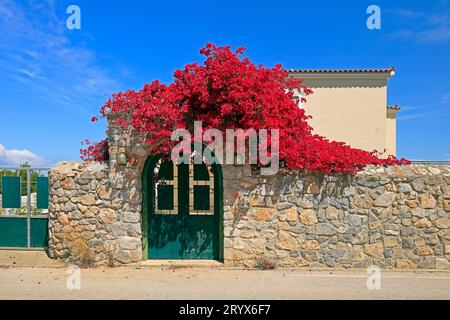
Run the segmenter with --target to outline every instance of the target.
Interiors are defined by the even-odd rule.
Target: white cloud
[[[7,0],[1,0],[0,5],[0,67],[0,77],[8,77],[21,86],[25,92],[45,101],[51,102],[60,107],[79,111],[90,114],[100,106],[110,95],[121,87],[115,79],[116,75],[112,76],[113,72],[102,66],[93,50],[89,49],[81,40],[74,42],[72,36],[82,39],[88,35],[82,31],[67,30],[65,23],[66,15],[60,13],[66,11],[58,9],[54,1],[30,1],[23,3]],[[58,6],[63,7],[63,3]]]
[[[424,118],[433,117],[438,118],[446,117],[450,116],[450,111],[447,107],[439,105],[430,105],[426,107],[413,106],[409,106],[401,107],[401,112],[397,116],[397,120],[401,121],[418,119],[419,118]]]
[[[438,26],[438,27],[423,31],[418,33],[417,36],[417,40],[421,42],[428,43],[436,43],[445,42],[449,40],[450,40],[450,27],[444,26]]]
[[[20,165],[26,163],[36,166],[43,165],[45,162],[45,160],[31,151],[24,149],[20,150],[16,149],[7,149],[0,143],[0,165]]]
[[[442,101],[442,103],[447,104],[450,102],[450,93],[448,94],[444,94],[441,99]]]
[[[388,13],[406,20],[406,21],[411,23],[411,27],[408,29],[402,29],[390,34],[390,39],[401,40],[412,40],[422,44],[443,43],[450,41],[450,16],[444,13],[432,14],[406,9],[394,9],[390,10],[387,10]],[[441,11],[445,12],[445,8]]]
[[[414,18],[422,16],[424,14],[421,12],[405,8],[398,8],[396,9],[387,9],[386,12],[391,14],[408,18]]]
[[[437,27],[428,29],[421,31],[411,29],[409,30],[402,30],[389,34],[389,39],[402,40],[410,40],[415,41],[422,44],[437,44],[444,43],[450,40],[450,27],[444,26],[439,26]]]

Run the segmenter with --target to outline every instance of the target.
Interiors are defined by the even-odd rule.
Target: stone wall
[[[232,266],[254,267],[260,261],[270,261],[282,267],[309,267],[362,268],[372,265],[388,268],[403,268],[450,269],[450,166],[411,165],[411,166],[376,167],[368,168],[354,177],[323,177],[311,175],[279,175],[271,177],[261,177],[247,167],[224,166],[225,207],[224,226],[225,263]]]
[[[297,174],[262,177],[248,166],[235,166],[225,165],[223,169],[224,213],[224,262],[226,266],[255,267],[259,262],[270,261],[281,267],[330,267],[357,268],[375,265],[385,268],[409,268],[450,269],[450,166],[413,165],[409,166],[370,167],[353,177],[343,176],[338,177]],[[108,118],[109,160],[108,164],[71,162],[57,164],[49,173],[50,192],[49,215],[49,252],[52,257],[85,264],[121,264],[139,261],[146,258],[146,241],[142,239],[142,172],[145,162],[151,151],[142,143],[143,138],[131,129],[119,127],[112,114]]]
[[[49,254],[51,258],[63,259],[73,263],[89,265],[112,265],[142,260],[140,211],[140,206],[135,206],[128,192],[118,187],[116,179],[110,179],[110,169],[108,165],[96,163],[62,162],[51,168],[49,172],[50,197],[49,212]],[[133,211],[126,211],[132,208],[136,209]]]
[[[71,262],[98,265],[106,265],[125,264],[142,260],[146,245],[142,240],[142,190],[141,186],[142,172],[145,162],[151,151],[142,143],[142,139],[136,132],[129,128],[123,128],[114,121],[118,115],[109,115],[108,119],[109,161],[103,164],[98,163],[64,162],[55,165],[49,172],[49,255],[57,259],[63,259]],[[126,155],[126,163],[121,163],[118,159],[122,155]]]
[[[241,267],[255,267],[259,262],[270,261],[280,267],[307,267],[362,268],[373,264],[385,268],[407,268],[450,269],[450,166],[411,165],[413,166],[370,167],[353,177],[345,176],[337,177],[310,175],[284,175],[262,177],[248,166],[223,166],[224,204],[224,262],[226,266]],[[130,147],[127,165],[88,163],[71,162],[58,164],[50,170],[49,253],[53,257],[76,263],[96,265],[112,265],[139,261],[146,257],[141,228],[142,219],[141,170],[148,153]]]

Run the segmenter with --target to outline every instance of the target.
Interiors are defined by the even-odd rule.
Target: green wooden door
[[[219,259],[220,209],[221,190],[217,175],[205,165],[184,164],[176,165],[169,161],[159,161],[146,173],[152,177],[147,177],[147,188],[153,188],[143,195],[151,198],[146,200],[148,216],[148,259]]]

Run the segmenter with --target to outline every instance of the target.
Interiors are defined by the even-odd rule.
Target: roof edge
[[[389,68],[377,69],[286,69],[287,72],[292,73],[390,73],[395,72],[396,68],[397,67],[393,66]]]
[[[397,104],[392,106],[387,105],[386,108],[389,110],[396,111],[396,112],[400,110],[400,108]]]

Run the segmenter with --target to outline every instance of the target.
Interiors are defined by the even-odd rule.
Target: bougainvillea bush
[[[123,127],[131,126],[145,138],[145,142],[151,146],[153,152],[167,154],[175,144],[170,138],[175,129],[184,128],[192,131],[194,121],[202,121],[203,129],[215,128],[225,132],[226,129],[279,129],[279,156],[281,168],[328,173],[354,173],[370,164],[381,165],[406,164],[410,161],[393,157],[383,159],[377,158],[377,151],[369,152],[351,147],[342,142],[330,141],[323,137],[313,133],[304,110],[294,100],[294,92],[301,92],[305,96],[313,92],[302,84],[301,80],[288,77],[288,73],[279,65],[269,68],[254,64],[243,55],[245,48],[240,48],[233,52],[229,46],[217,47],[210,43],[199,51],[207,58],[203,64],[192,63],[174,72],[174,80],[169,86],[156,81],[146,85],[139,91],[131,90],[115,94],[100,110],[103,116],[107,113],[117,114],[116,122]],[[84,151],[83,157],[88,160],[104,160],[105,139],[97,146],[90,146],[91,150]]]
[[[83,140],[82,144],[87,146],[86,149],[80,149],[81,157],[82,160],[87,161],[105,161],[109,159],[108,146],[108,139],[105,139],[101,141],[96,143],[89,140]]]

